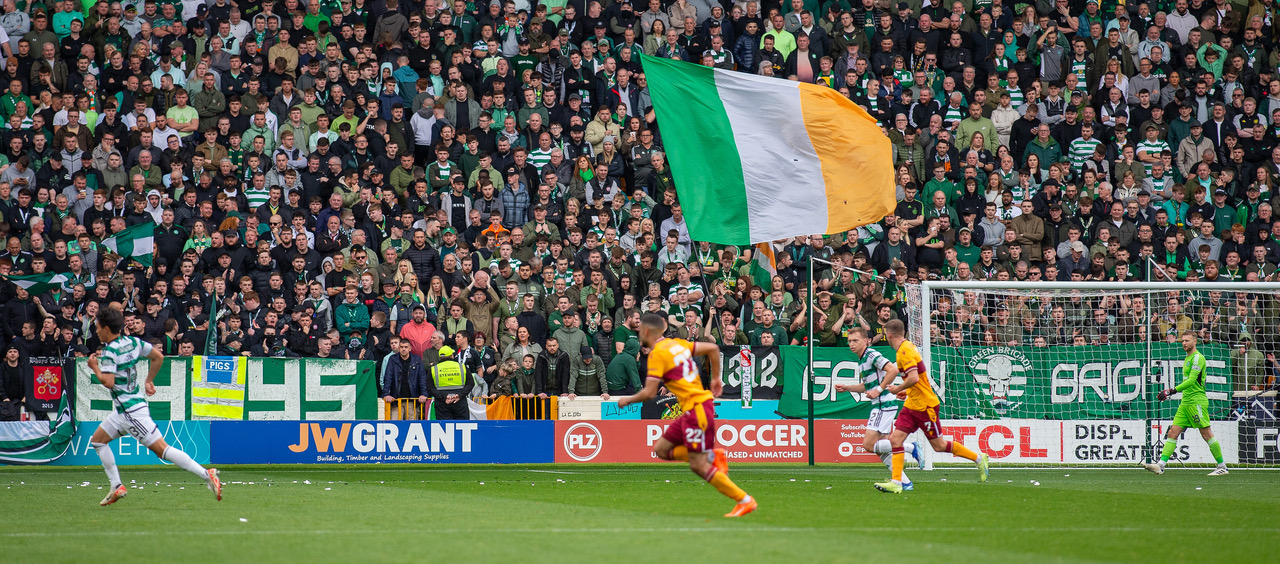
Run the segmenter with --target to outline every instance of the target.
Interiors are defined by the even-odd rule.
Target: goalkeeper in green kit
[[[1143,468],[1157,474],[1162,474],[1172,454],[1175,450],[1178,436],[1187,428],[1196,428],[1206,442],[1217,463],[1217,467],[1208,476],[1219,476],[1228,474],[1219,442],[1213,435],[1208,415],[1208,401],[1205,392],[1206,370],[1206,360],[1203,354],[1196,350],[1197,338],[1194,332],[1189,331],[1182,333],[1181,342],[1187,355],[1183,365],[1183,381],[1173,389],[1167,389],[1160,392],[1157,397],[1159,401],[1164,401],[1174,393],[1182,392],[1181,402],[1167,433],[1159,463],[1142,463]]]

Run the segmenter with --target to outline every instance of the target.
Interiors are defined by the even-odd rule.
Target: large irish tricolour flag
[[[891,143],[871,116],[837,91],[827,87],[712,68],[655,57],[643,57],[643,64],[668,159],[692,239],[725,244],[751,244],[802,235],[837,233],[881,220],[896,205]]]

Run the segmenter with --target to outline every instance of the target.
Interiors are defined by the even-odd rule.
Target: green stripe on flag
[[[651,96],[659,123],[663,144],[692,239],[716,243],[742,245],[751,243],[748,209],[743,169],[730,122],[716,87],[714,74],[711,68],[644,55],[641,60],[649,81]]]
[[[9,281],[13,283],[18,287],[23,289],[33,296],[38,296],[55,289],[60,288],[67,279],[66,275],[51,273],[41,273],[43,274],[23,275],[11,275],[7,277]]]
[[[148,222],[129,227],[103,240],[102,245],[113,252],[121,256],[122,262],[127,262],[129,258],[143,266],[152,266],[154,246],[154,235],[155,223],[148,221]]]

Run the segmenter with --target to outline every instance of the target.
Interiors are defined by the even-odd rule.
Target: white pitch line
[[[568,474],[573,475],[580,474],[577,472],[560,471],[550,470],[542,470],[532,469],[527,472],[539,473],[560,474]]]
[[[474,534],[583,534],[662,533],[678,534],[722,532],[793,533],[864,532],[869,533],[892,532],[959,533],[981,532],[1060,533],[1169,532],[1186,530],[1179,527],[1039,527],[1001,528],[997,531],[982,527],[775,527],[667,527],[639,528],[485,528],[431,529],[432,533],[465,535]],[[12,532],[0,533],[0,538],[52,538],[113,536],[134,537],[183,535],[188,536],[285,535],[334,535],[338,534],[366,536],[385,532],[381,530],[319,529],[315,530],[229,530],[211,531],[189,530],[141,531],[108,531]],[[1198,528],[1197,531],[1215,533],[1278,533],[1280,528]]]

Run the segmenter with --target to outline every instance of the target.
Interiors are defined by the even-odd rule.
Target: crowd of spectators
[[[931,0],[645,1],[292,0],[238,3],[230,0],[4,1],[0,22],[0,202],[5,240],[0,275],[66,273],[64,287],[34,296],[8,282],[0,291],[0,326],[7,349],[30,356],[70,356],[96,349],[92,320],[101,307],[122,307],[129,332],[159,344],[166,354],[239,354],[376,360],[417,357],[428,371],[446,344],[496,392],[600,395],[636,387],[636,327],[642,312],[663,312],[676,336],[743,345],[805,344],[811,315],[817,345],[839,346],[848,327],[865,326],[879,341],[883,323],[906,315],[905,285],[922,280],[1271,280],[1280,261],[1272,199],[1280,179],[1280,97],[1274,0],[1078,1]],[[753,276],[751,249],[690,240],[648,91],[642,54],[837,89],[877,119],[892,142],[898,206],[884,221],[846,233],[775,241],[776,277]],[[1055,345],[1100,342],[1089,320],[1101,314],[1108,340],[1139,339],[1131,300],[1004,309],[957,302],[937,330],[960,345],[986,342]],[[129,226],[155,223],[153,266],[110,253],[100,242]],[[1228,295],[1218,333],[1237,340],[1276,326]],[[1162,333],[1197,327],[1206,305],[1175,312],[1177,298],[1151,306]],[[398,368],[381,384],[393,396],[404,383]],[[849,267],[807,270],[810,256]],[[1077,329],[1053,335],[1059,312]],[[816,308],[805,308],[813,275]]]

